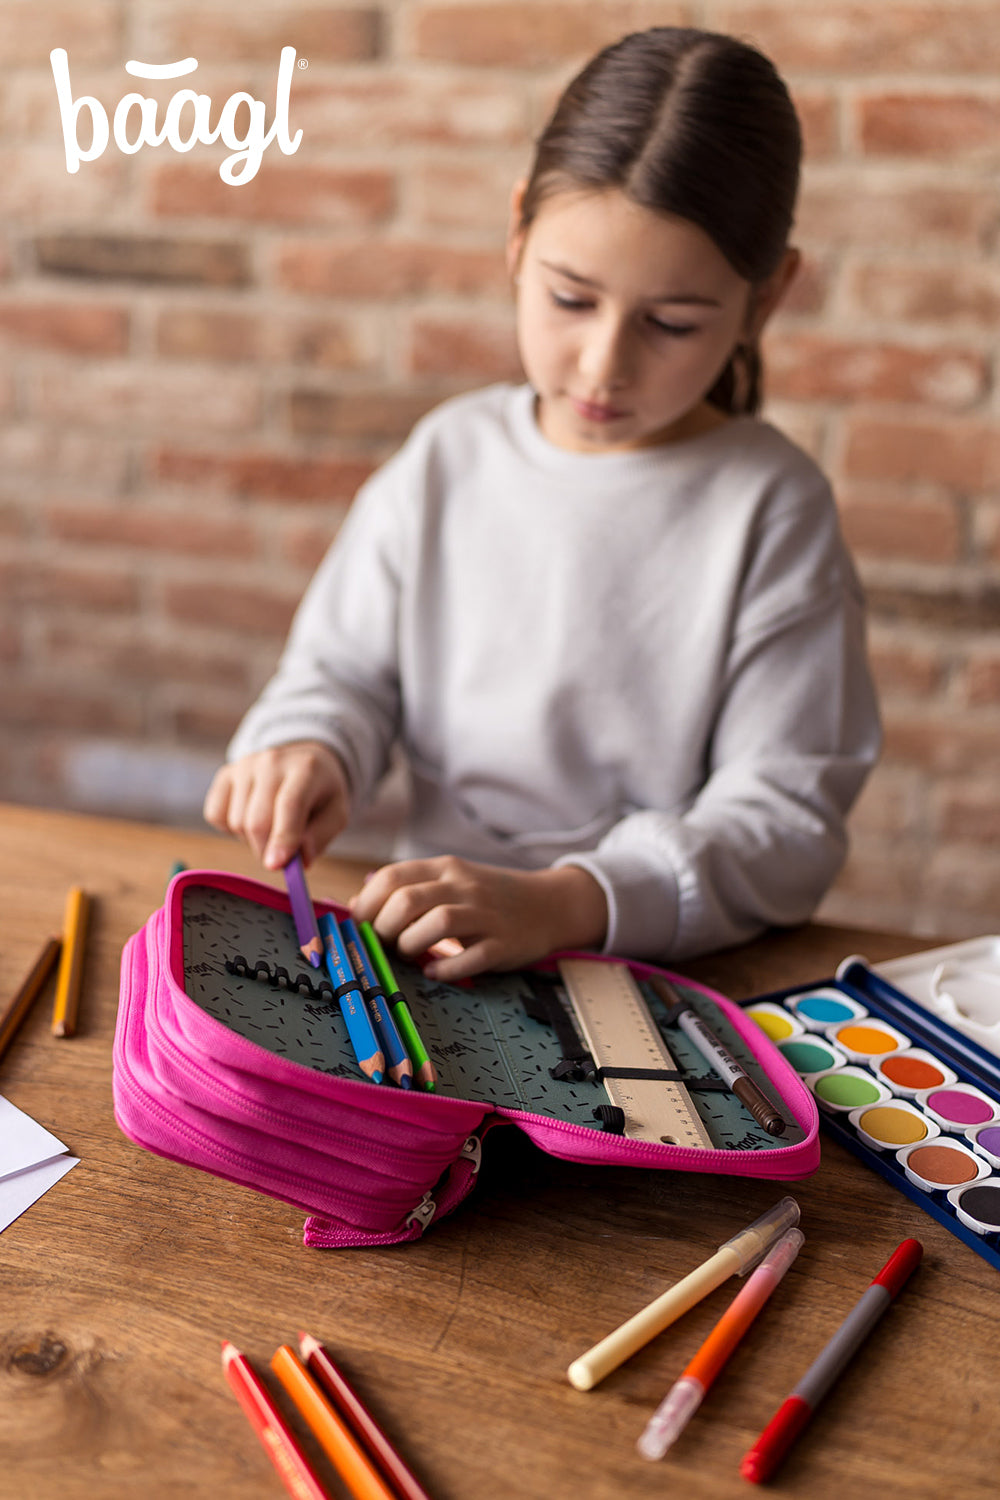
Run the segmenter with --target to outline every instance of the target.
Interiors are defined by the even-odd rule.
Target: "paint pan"
[[[984,1125],[978,1125],[966,1130],[965,1135],[976,1151],[980,1154],[995,1168],[1000,1168],[1000,1125],[991,1122]]]
[[[877,1151],[898,1150],[904,1146],[928,1141],[941,1135],[939,1125],[907,1101],[892,1098],[884,1102],[852,1110],[847,1118],[855,1128],[859,1139]]]
[[[746,1012],[769,1038],[776,1043],[804,1034],[804,1026],[782,1006],[771,1002],[760,1002],[746,1007]]]
[[[812,1076],[808,1081],[819,1105],[832,1112],[846,1114],[855,1109],[876,1104],[893,1097],[889,1089],[864,1069],[850,1065],[837,1069],[831,1069]]]
[[[841,1049],[825,1038],[815,1034],[804,1034],[778,1043],[778,1049],[795,1070],[807,1080],[814,1073],[843,1067],[847,1062],[846,1056]]]
[[[869,1017],[828,1028],[826,1035],[838,1045],[852,1062],[864,1062],[874,1064],[875,1060],[891,1053],[910,1048],[912,1044],[910,1038],[889,1023]]]
[[[986,1180],[971,1182],[950,1190],[947,1195],[947,1200],[955,1210],[960,1221],[975,1232],[982,1235],[1000,1233],[1000,1179],[991,1177]]]
[[[957,1082],[957,1075],[930,1052],[917,1048],[911,1048],[878,1059],[873,1065],[876,1075],[889,1086],[893,1093],[903,1098],[914,1098],[922,1091]]]
[[[987,1124],[1000,1119],[1000,1106],[975,1086],[960,1081],[939,1088],[924,1090],[917,1094],[916,1102],[948,1132],[961,1133],[974,1126]]]
[[[907,1146],[896,1152],[896,1158],[911,1181],[928,1192],[949,1190],[990,1174],[989,1164],[962,1144],[949,1139],[940,1138],[934,1141]]]
[[[832,1025],[844,1024],[867,1016],[868,1010],[858,1002],[831,988],[822,988],[802,995],[789,998],[787,1004],[808,1031],[823,1032]]]

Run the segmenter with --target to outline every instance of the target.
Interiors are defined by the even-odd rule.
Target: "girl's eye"
[[[697,327],[693,325],[683,325],[668,323],[657,318],[651,316],[648,321],[655,332],[678,338],[682,338],[697,332]]]
[[[583,311],[592,305],[584,299],[569,294],[561,293],[553,290],[549,292],[551,300],[556,307],[562,310],[573,311]]]

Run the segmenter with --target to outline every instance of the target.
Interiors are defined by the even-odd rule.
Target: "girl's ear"
[[[525,238],[525,232],[521,222],[524,197],[527,184],[527,178],[520,178],[514,185],[511,195],[506,246],[506,263],[509,274],[513,277],[516,275]]]
[[[801,264],[801,253],[796,249],[791,247],[786,250],[778,268],[769,278],[752,289],[748,310],[744,337],[747,343],[756,343],[769,319],[783,299]]]

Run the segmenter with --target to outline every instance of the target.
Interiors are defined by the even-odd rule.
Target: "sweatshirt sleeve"
[[[706,781],[688,807],[671,811],[640,809],[623,817],[592,852],[567,855],[561,862],[582,865],[601,883],[610,909],[605,951],[679,960],[747,941],[766,927],[805,922],[837,874],[847,850],[846,816],[879,752],[880,734],[877,704],[866,656],[863,598],[842,541],[831,496],[817,526],[816,512],[799,507],[769,522],[749,562],[737,610],[706,761]]]
[[[277,670],[242,720],[228,748],[227,759],[234,760],[253,752],[302,739],[316,739],[337,752],[346,768],[355,810],[367,800],[384,770],[399,721],[398,624],[402,558],[405,554],[408,516],[405,448],[363,485],[297,609]]]

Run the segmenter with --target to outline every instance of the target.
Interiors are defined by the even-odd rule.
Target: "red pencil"
[[[331,1500],[329,1492],[322,1484],[275,1404],[266,1386],[255,1373],[246,1357],[228,1341],[222,1341],[222,1361],[224,1373],[238,1400],[290,1495],[296,1500]]]
[[[430,1500],[429,1496],[409,1469],[319,1341],[312,1336],[300,1331],[299,1342],[303,1361],[341,1415],[351,1426],[402,1500]]]

